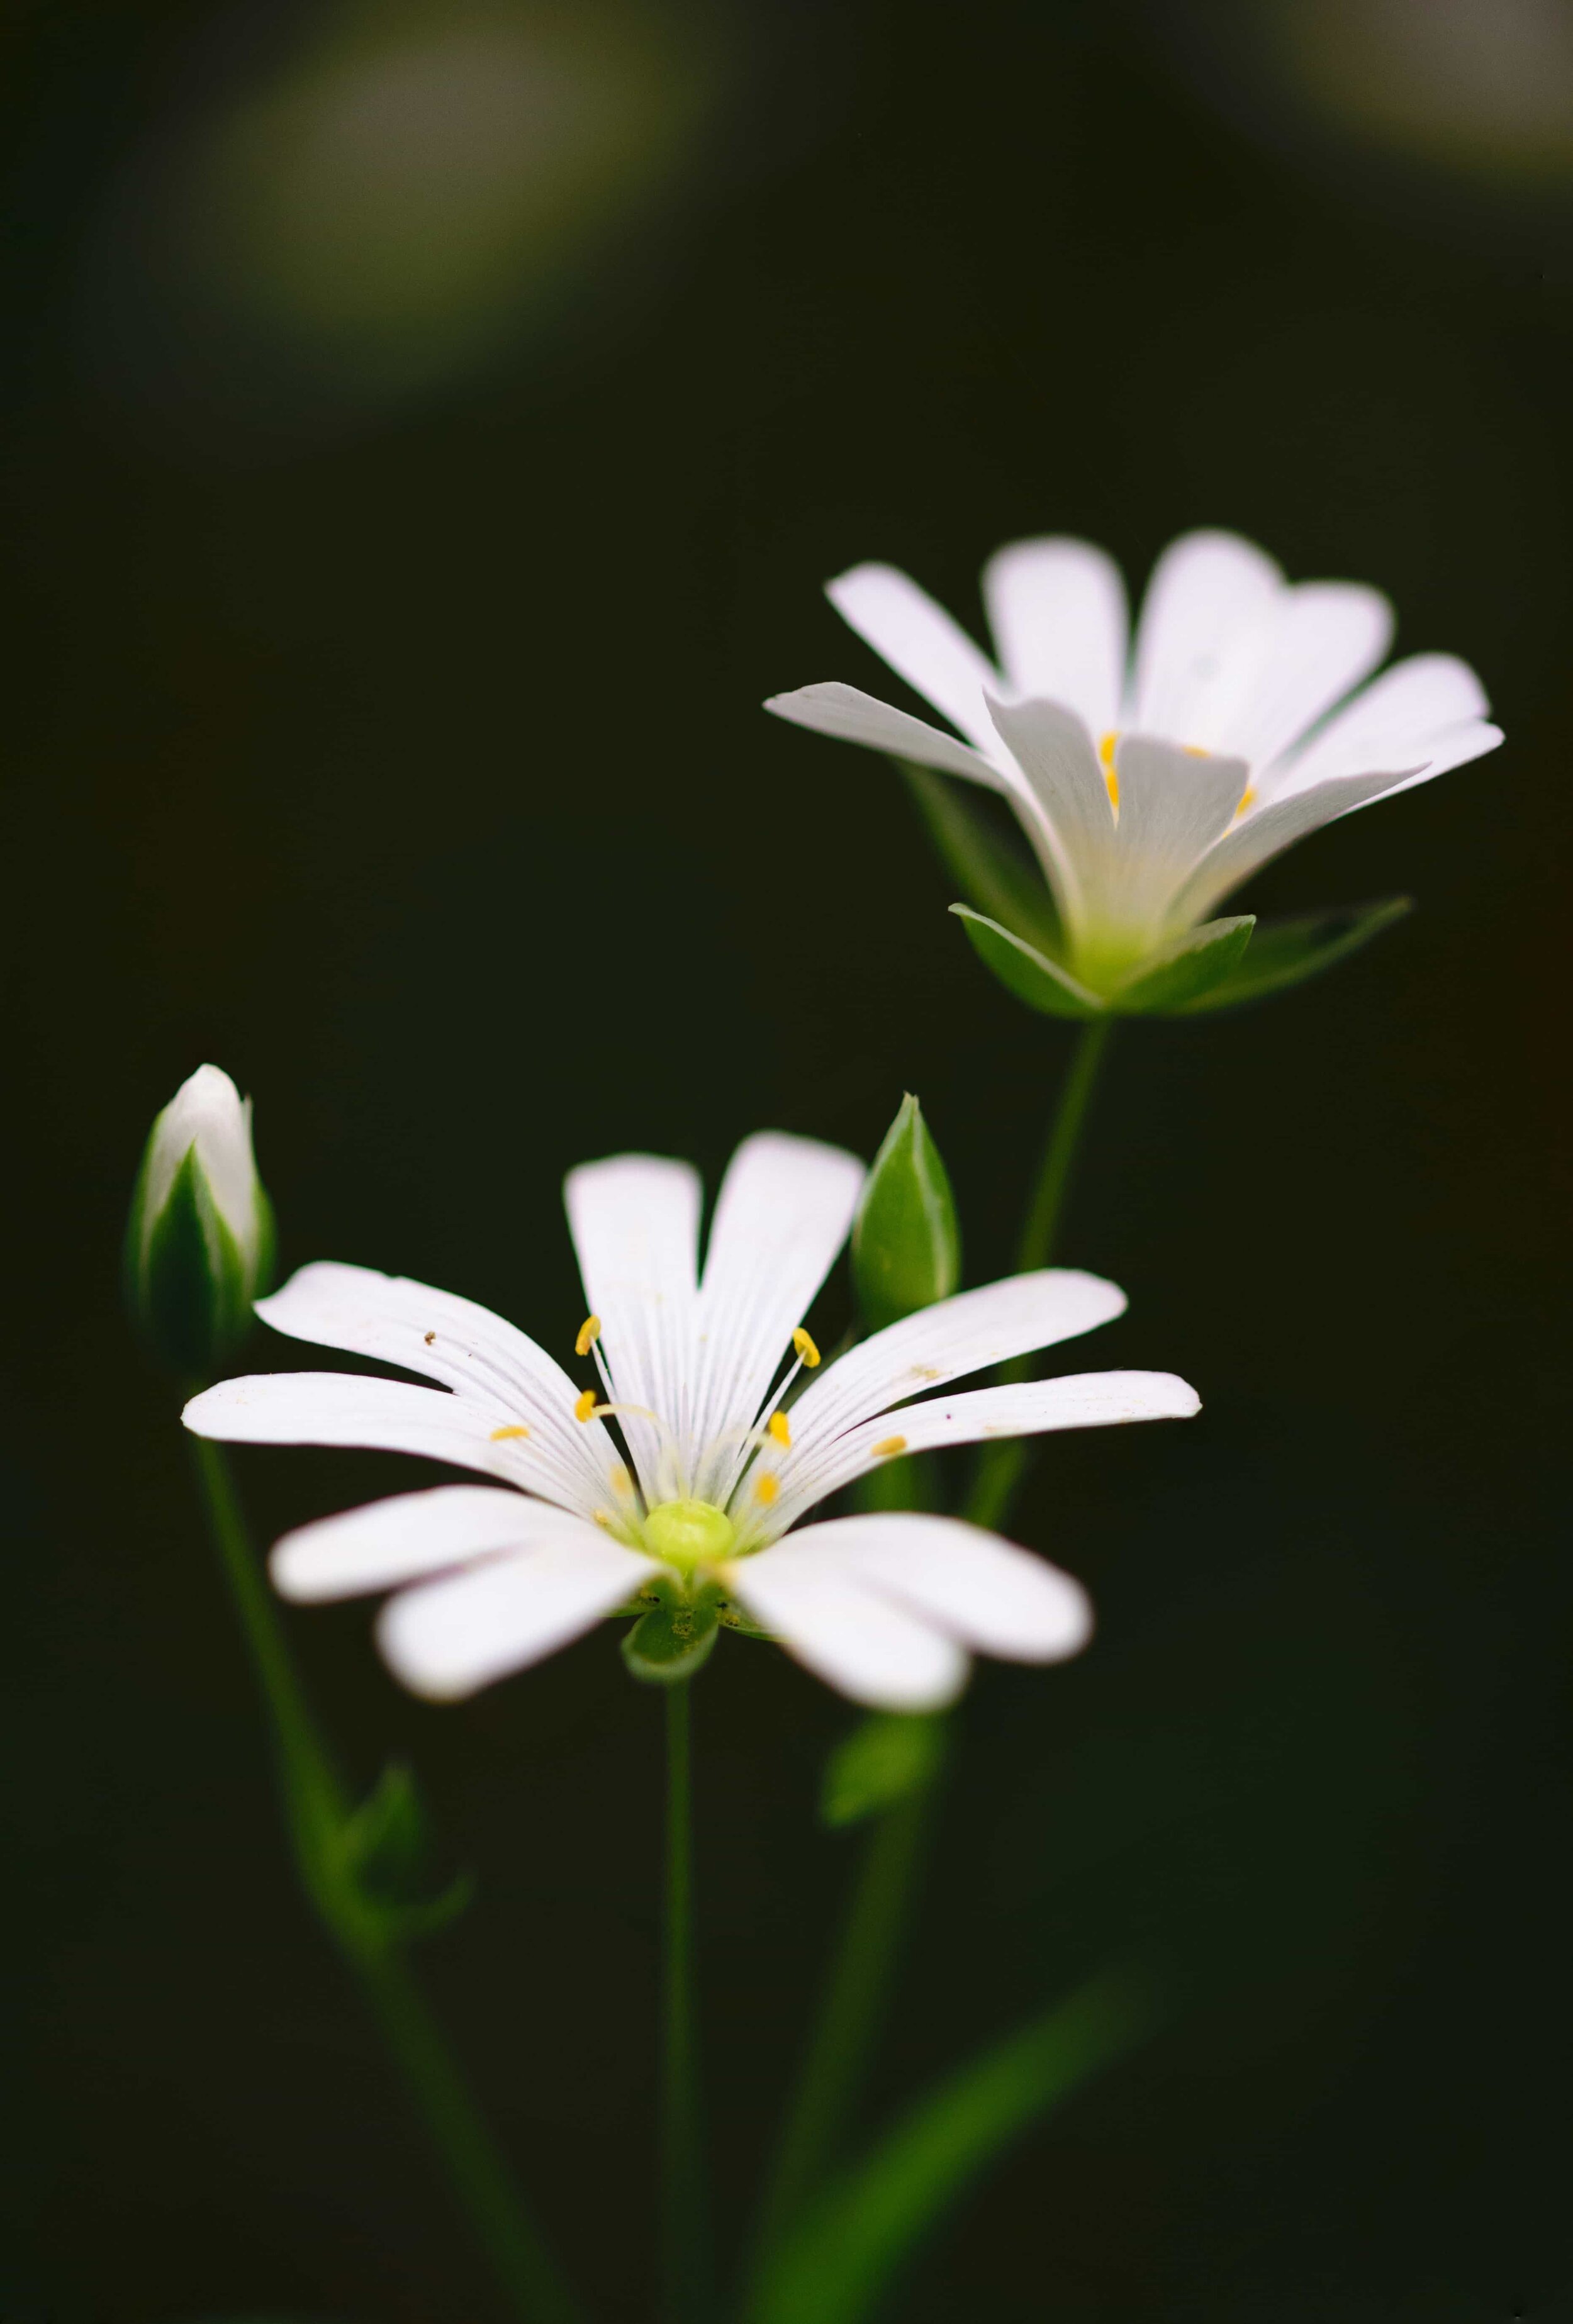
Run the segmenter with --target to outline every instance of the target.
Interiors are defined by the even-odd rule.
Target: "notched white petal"
[[[392,1671],[411,1690],[435,1702],[459,1700],[498,1679],[537,1662],[578,1636],[635,1591],[653,1571],[649,1561],[613,1542],[593,1526],[565,1518],[560,1532],[521,1554],[505,1556],[460,1573],[404,1591],[384,1608],[377,1624],[378,1643]]]
[[[481,1486],[450,1485],[390,1498],[306,1525],[282,1536],[270,1553],[270,1574],[281,1594],[295,1602],[320,1602],[371,1593],[522,1545],[546,1514],[516,1491]]]

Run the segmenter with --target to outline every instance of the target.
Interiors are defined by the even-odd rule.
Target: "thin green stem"
[[[857,1886],[808,2058],[792,2105],[763,2214],[758,2249],[762,2266],[828,2167],[854,2109],[888,2000],[892,1971],[908,1917],[932,1811],[933,1792],[927,1788],[886,1811],[868,1838]],[[1038,1170],[1016,1254],[1017,1272],[1045,1266],[1053,1251],[1078,1147],[1113,1020],[1104,1017],[1087,1022],[1078,1038]],[[965,1514],[975,1522],[992,1526],[1003,1520],[1025,1470],[1027,1454],[1019,1440],[991,1446],[983,1459]],[[1002,1371],[1005,1379],[1028,1377],[1028,1366],[1018,1362]]]
[[[690,1682],[671,1683],[665,1690],[666,1776],[662,2154],[664,2309],[670,2324],[699,2324],[708,2300],[708,2228],[701,2145],[693,1951],[693,1873]]]
[[[362,1895],[340,1842],[352,1799],[310,1711],[276,1606],[253,1548],[224,1447],[209,1440],[190,1437],[198,1489],[213,1540],[234,1598],[268,1716],[287,1828],[299,1871],[310,1903],[356,1978],[406,2085],[460,2205],[518,2315],[532,2324],[578,2324],[583,2313],[523,2207],[506,2165],[420,1991],[399,1941]]]
[[[1017,1250],[1016,1272],[1026,1272],[1046,1266],[1053,1254],[1077,1153],[1114,1020],[1107,1015],[1087,1021],[1080,1034],[1042,1155]],[[981,1460],[964,1514],[973,1522],[993,1528],[1004,1521],[1032,1458],[1031,1440],[1019,1438],[990,1444]],[[1023,1359],[1002,1369],[1001,1381],[1022,1379],[1030,1376],[1030,1364]]]
[[[773,2248],[837,2158],[855,2102],[884,2019],[900,1939],[929,1824],[927,1793],[911,1795],[881,1815],[867,1838],[854,1896],[811,2043],[793,2098],[759,2226],[758,2248],[762,2257]]]

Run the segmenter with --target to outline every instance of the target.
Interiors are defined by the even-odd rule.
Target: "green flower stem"
[[[932,1786],[927,1786],[883,1812],[867,1841],[858,1884],[801,2080],[791,2109],[765,2209],[759,2248],[763,2267],[828,2168],[859,2090],[881,2022],[931,1817]],[[1077,1152],[1113,1022],[1107,1015],[1087,1022],[1080,1034],[1041,1162],[1016,1254],[1017,1272],[1045,1266],[1052,1253]],[[988,1447],[964,1514],[974,1522],[995,1526],[1004,1519],[1027,1465],[1026,1447],[1019,1439]],[[1002,1369],[1001,1379],[1026,1378],[1029,1367],[1022,1361]]]
[[[1016,1254],[1016,1272],[1026,1272],[1046,1266],[1053,1252],[1076,1157],[1114,1019],[1107,1015],[1087,1021],[1080,1034],[1044,1150]],[[973,1522],[994,1528],[1004,1521],[1030,1462],[1032,1440],[1017,1438],[991,1444],[982,1457],[964,1515]],[[1030,1361],[1019,1360],[1001,1370],[1001,1382],[1029,1378]]]
[[[189,1438],[198,1488],[213,1540],[235,1600],[271,1724],[287,1829],[302,1883],[315,1910],[357,1980],[473,2230],[520,2317],[533,2324],[578,2324],[583,2314],[523,2205],[511,2174],[417,1986],[403,1951],[361,1895],[339,1843],[353,1802],[309,1708],[276,1607],[252,1545],[225,1449],[208,1439]]]
[[[666,1775],[662,2156],[664,2308],[670,2324],[699,2324],[708,2304],[708,2222],[702,2157],[693,1956],[693,1877],[690,1681],[675,1681],[665,1687]]]
[[[884,2022],[902,1923],[913,1888],[930,1821],[927,1789],[901,1800],[878,1817],[867,1839],[853,1900],[815,2033],[794,2096],[761,2217],[757,2243],[763,2264],[782,2239],[836,2161],[857,2093]]]

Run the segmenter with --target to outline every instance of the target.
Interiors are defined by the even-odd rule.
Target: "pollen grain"
[[[511,1439],[527,1439],[531,1434],[529,1427],[521,1424],[502,1426],[491,1432],[490,1441],[495,1443]]]

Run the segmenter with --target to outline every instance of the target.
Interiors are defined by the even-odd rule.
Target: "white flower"
[[[301,1528],[274,1548],[273,1575],[287,1597],[319,1600],[412,1584],[384,1610],[378,1635],[394,1673],[423,1695],[453,1699],[546,1655],[620,1606],[650,1603],[653,1586],[724,1604],[723,1620],[760,1624],[819,1675],[861,1702],[909,1710],[948,1702],[965,1682],[969,1649],[1045,1663],[1074,1653],[1089,1635],[1090,1612],[1079,1584],[1034,1555],[958,1520],[886,1513],[800,1526],[814,1504],[901,1452],[1070,1427],[1193,1414],[1197,1395],[1172,1375],[1115,1371],[909,1399],[1098,1325],[1124,1309],[1120,1290],[1086,1273],[1048,1269],[963,1294],[906,1318],[826,1367],[787,1409],[785,1395],[820,1360],[800,1322],[846,1238],[865,1174],[844,1151],[767,1132],[745,1142],[726,1172],[699,1274],[699,1180],[682,1162],[632,1154],[571,1172],[566,1203],[591,1314],[577,1351],[597,1360],[605,1395],[583,1389],[526,1335],[475,1304],[410,1281],[335,1263],[307,1266],[258,1310],[277,1331],[424,1373],[442,1389],[364,1375],[275,1374],[221,1383],[187,1406],[188,1427],[228,1441],[351,1445],[410,1452],[480,1471],[507,1486],[449,1485],[372,1504]]]
[[[1222,531],[1198,531],[1177,540],[1157,562],[1129,658],[1124,592],[1118,568],[1100,549],[1055,536],[1005,547],[984,568],[983,591],[1003,669],[995,668],[953,620],[903,574],[885,565],[862,564],[829,584],[828,595],[847,622],[967,738],[965,742],[842,683],[819,684],[773,698],[765,706],[788,720],[983,783],[1009,799],[1051,887],[1076,976],[1105,991],[1157,947],[1182,935],[1262,863],[1324,823],[1483,754],[1502,740],[1475,673],[1456,657],[1427,652],[1399,663],[1351,696],[1383,659],[1392,634],[1392,608],[1377,591],[1342,582],[1289,585],[1276,564],[1249,541]]]

